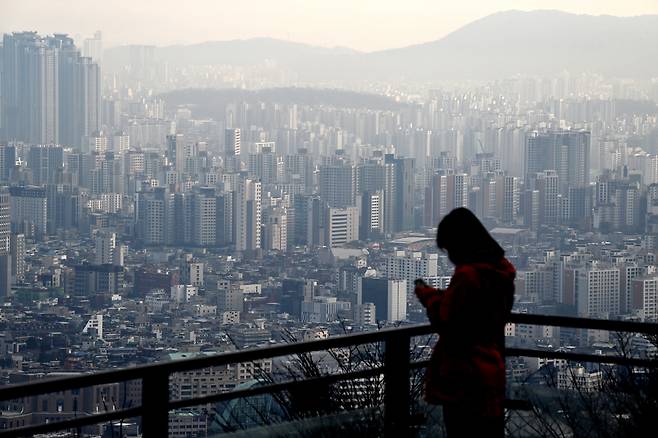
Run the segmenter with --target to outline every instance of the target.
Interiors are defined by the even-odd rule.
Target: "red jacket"
[[[430,322],[438,328],[439,336],[426,374],[425,389],[425,398],[429,403],[438,404],[449,402],[466,404],[482,415],[491,416],[502,416],[505,393],[504,328],[512,307],[514,290],[515,267],[504,258],[496,264],[484,263],[457,265],[448,289],[439,290],[426,286],[417,286],[415,291],[420,301],[426,308]]]

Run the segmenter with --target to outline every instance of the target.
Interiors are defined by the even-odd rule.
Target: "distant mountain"
[[[502,77],[518,73],[531,74],[552,74],[567,70],[574,72],[593,72],[622,77],[640,76],[645,77],[658,75],[658,15],[623,17],[579,15],[556,11],[536,11],[530,12],[508,11],[491,15],[469,24],[437,41],[398,49],[389,50],[371,54],[372,65],[387,66],[392,74],[408,74],[409,69],[414,69],[416,77],[430,77],[436,75],[449,78],[467,77],[480,78]]]
[[[555,11],[508,11],[491,15],[471,23],[436,41],[395,49],[366,53],[343,48],[325,48],[265,38],[204,43],[186,46],[171,46],[156,49],[156,57],[172,64],[225,64],[248,65],[260,63],[267,59],[298,73],[301,80],[364,79],[425,79],[499,78],[517,74],[554,74],[566,70],[573,72],[593,72],[620,77],[658,77],[658,15],[623,17],[579,15]],[[106,58],[110,62],[126,63],[129,51],[126,46],[107,50]]]

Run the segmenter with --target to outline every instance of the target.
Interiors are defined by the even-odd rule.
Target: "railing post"
[[[154,370],[144,375],[142,383],[142,404],[143,408],[142,419],[142,433],[144,438],[159,438],[168,436],[169,373],[165,370]]]
[[[410,355],[409,350],[410,340],[406,334],[392,333],[385,341],[384,372],[384,381],[385,389],[384,398],[385,436],[390,437],[406,436],[408,431],[410,410]]]

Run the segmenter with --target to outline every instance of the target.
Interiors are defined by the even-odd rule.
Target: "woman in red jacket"
[[[437,246],[446,252],[455,268],[449,287],[444,290],[437,290],[428,286],[421,280],[417,280],[415,293],[427,311],[431,323],[437,327],[439,338],[426,374],[425,398],[428,403],[443,405],[444,421],[448,437],[504,437],[505,364],[504,357],[504,327],[512,307],[514,292],[515,267],[504,257],[504,252],[473,213],[464,208],[458,208],[449,213],[439,224],[437,236]]]

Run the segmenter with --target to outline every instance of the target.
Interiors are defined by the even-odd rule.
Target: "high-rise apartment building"
[[[363,192],[358,196],[360,216],[359,221],[359,238],[362,240],[382,236],[384,231],[383,212],[384,201],[383,196],[383,191],[370,192],[369,191]]]
[[[232,156],[241,156],[241,134],[240,129],[237,128],[225,129],[225,154],[227,157]]]
[[[99,232],[95,238],[95,264],[100,265],[110,264],[117,266],[123,266],[124,252],[124,247],[116,242],[116,233],[112,232]]]
[[[11,252],[11,270],[12,282],[19,283],[23,281],[25,276],[26,262],[25,263],[26,249],[25,237],[23,234],[11,233],[11,240],[10,248]]]
[[[238,251],[244,251],[255,250],[261,248],[262,194],[262,186],[260,182],[249,178],[245,175],[241,175],[234,193],[235,199],[234,204],[235,249]]]
[[[2,108],[0,112],[2,116],[3,138],[28,142],[32,144],[61,144],[69,146],[82,147],[83,139],[100,129],[100,69],[90,58],[82,57],[71,39],[62,33],[47,37],[42,37],[33,32],[20,33],[5,34],[3,40],[3,58],[4,72],[2,78]]]
[[[548,132],[534,132],[529,135],[526,142],[525,175],[525,184],[532,186],[536,179],[535,175],[540,172],[551,170],[557,173],[560,185],[559,189],[561,194],[566,195],[569,187],[583,187],[589,185],[590,179],[590,133],[586,131],[552,131]]]
[[[136,221],[136,233],[138,238],[146,245],[164,245],[172,241],[173,237],[173,219],[171,209],[172,200],[170,195],[164,187],[154,187],[138,192],[137,196],[135,213]]]
[[[274,208],[267,210],[264,214],[263,239],[263,246],[265,250],[285,251],[287,250],[288,242],[288,215],[284,208]]]
[[[3,49],[2,104],[1,114],[4,139],[25,141],[34,144],[50,144],[59,142],[59,95],[58,91],[59,77],[59,49],[51,44],[51,40],[40,37],[34,32],[20,32],[22,33],[5,34],[3,38]]]
[[[517,177],[505,175],[500,175],[496,177],[496,211],[498,219],[505,223],[514,223],[518,217],[519,209],[520,197],[519,182]]]
[[[25,234],[29,238],[41,239],[47,232],[47,215],[48,207],[46,189],[41,187],[31,186],[14,186],[9,188],[11,200],[11,225],[13,231]]]
[[[11,236],[10,195],[6,188],[0,188],[0,297],[4,298],[11,294],[11,273],[12,269],[11,256]]]
[[[385,171],[384,202],[384,225],[386,233],[393,233],[410,230],[414,228],[414,191],[415,177],[414,170],[415,166],[413,158],[397,158],[392,154],[387,154],[384,161]]]
[[[429,185],[425,190],[424,221],[426,226],[436,226],[443,217],[455,208],[468,206],[468,175],[461,173],[455,173],[451,171],[441,171],[441,173],[433,175],[430,180]],[[494,197],[495,193],[486,192]]]
[[[408,288],[408,293],[413,292],[414,280],[421,278],[425,279],[428,283],[439,275],[438,266],[438,254],[427,254],[419,252],[397,251],[392,255],[387,257],[385,275],[387,279],[402,280],[406,280]]]
[[[198,188],[190,197],[191,205],[189,210],[192,218],[188,218],[188,222],[191,223],[191,240],[194,245],[204,247],[211,246],[215,246],[217,241],[217,196],[214,188],[208,187]]]
[[[539,217],[540,223],[550,225],[558,224],[560,221],[560,215],[558,199],[559,199],[559,178],[557,172],[553,171],[544,171],[536,174],[535,185],[539,193]]]
[[[249,176],[258,179],[264,184],[274,184],[277,180],[279,165],[283,166],[282,159],[276,155],[272,144],[264,143],[255,154],[249,154],[247,166],[248,165]]]
[[[592,266],[586,268],[578,269],[576,273],[575,286],[575,293],[577,309],[579,315],[585,317],[599,317],[606,318],[620,314],[620,270],[615,267]]]

